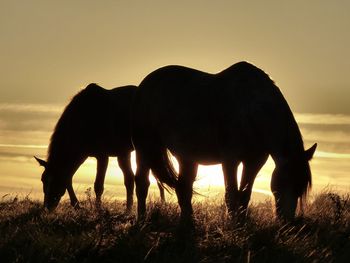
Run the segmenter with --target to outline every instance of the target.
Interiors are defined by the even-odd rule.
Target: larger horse
[[[271,188],[275,198],[277,216],[288,219],[294,218],[298,199],[302,201],[311,185],[311,174],[308,161],[312,158],[317,144],[305,151],[301,134],[291,111],[280,90],[264,71],[247,62],[239,62],[217,74],[211,74],[181,66],[167,66],[150,73],[142,82],[136,92],[132,113],[132,138],[137,153],[136,192],[138,199],[138,213],[143,216],[146,207],[145,202],[149,185],[148,172],[151,168],[159,181],[171,188],[175,188],[182,215],[186,217],[192,214],[191,200],[198,164],[209,164],[222,163],[226,191],[225,196],[228,209],[231,213],[239,208],[245,210],[249,202],[255,177],[270,155],[276,164],[272,175]],[[167,150],[174,154],[179,163],[179,174],[175,172],[168,157]],[[239,187],[237,181],[237,167],[241,161],[243,165],[243,173]]]
[[[41,179],[43,183],[44,197],[44,205],[50,210],[54,209],[58,204],[61,197],[67,188],[73,207],[79,203],[72,187],[72,177],[81,164],[90,156],[97,158],[97,172],[94,187],[97,205],[101,203],[101,199],[104,189],[104,182],[109,156],[114,156],[118,157],[118,163],[124,175],[124,183],[126,187],[127,197],[127,210],[131,210],[133,203],[134,179],[134,174],[131,167],[130,158],[133,147],[131,140],[130,125],[130,113],[132,100],[136,90],[136,86],[126,86],[107,90],[95,84],[90,84],[77,94],[66,107],[63,113],[57,123],[50,142],[47,161],[35,157],[38,162],[45,168]],[[164,200],[164,189],[160,187],[161,199]]]

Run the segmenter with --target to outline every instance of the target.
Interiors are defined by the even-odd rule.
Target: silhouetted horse
[[[135,179],[139,216],[145,213],[145,201],[149,185],[148,170],[152,169],[158,180],[171,188],[175,188],[182,214],[186,217],[192,214],[192,187],[196,176],[198,164],[209,164],[222,163],[226,190],[225,199],[230,212],[235,211],[239,208],[246,210],[250,199],[253,183],[258,172],[271,154],[276,166],[272,176],[271,188],[275,197],[277,216],[289,219],[294,217],[298,199],[302,201],[311,185],[311,173],[308,161],[312,158],[316,144],[305,152],[299,128],[287,103],[279,89],[269,77],[260,69],[246,62],[240,62],[217,74],[211,74],[180,66],[167,66],[150,73],[142,82],[136,92],[132,113],[132,139],[136,150],[137,162],[137,170]],[[167,148],[173,153],[179,162],[179,175],[174,170],[167,155]],[[243,162],[243,171],[240,187],[237,183],[236,173],[239,162]]]
[[[96,195],[96,203],[100,204],[104,186],[105,173],[107,168],[109,156],[117,156],[119,165],[124,175],[124,183],[126,187],[127,197],[127,210],[131,209],[133,204],[134,174],[131,167],[130,159],[130,155],[133,150],[130,131],[130,113],[132,100],[136,90],[136,86],[128,86],[107,90],[95,84],[90,84],[83,90],[77,94],[67,106],[59,120],[52,135],[48,151],[48,155],[47,162],[39,159],[35,157],[39,164],[45,167],[42,178],[44,193],[44,204],[50,210],[56,207],[61,197],[67,188],[73,206],[77,205],[78,201],[72,187],[72,176],[83,162],[90,156],[97,158],[97,172],[94,187]],[[164,189],[160,186],[162,200],[164,200]]]

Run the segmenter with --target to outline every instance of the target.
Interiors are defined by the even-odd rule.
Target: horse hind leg
[[[132,170],[130,159],[130,153],[126,154],[128,155],[122,156],[118,156],[118,164],[123,173],[124,179],[124,184],[126,188],[127,198],[126,206],[126,210],[128,213],[131,212],[133,204],[133,196],[134,188],[135,176]]]
[[[150,168],[145,159],[144,153],[141,154],[140,151],[136,151],[136,158],[137,168],[135,178],[136,190],[137,200],[137,204],[138,220],[142,220],[144,218],[146,211],[146,200],[150,183],[149,178],[149,174]]]
[[[96,177],[94,185],[94,189],[96,197],[96,207],[98,207],[98,209],[101,205],[101,197],[103,193],[104,189],[104,185],[105,175],[108,164],[108,156],[101,156],[97,157],[97,170]]]

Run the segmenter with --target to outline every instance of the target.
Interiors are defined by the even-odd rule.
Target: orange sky
[[[315,185],[320,189],[329,183],[339,185],[348,190],[350,183],[348,176],[350,155],[350,79],[348,75],[350,67],[350,15],[350,1],[249,1],[137,1],[91,1],[87,0],[67,1],[39,1],[0,1],[0,73],[0,193],[5,193],[11,186],[27,191],[40,188],[40,170],[32,159],[32,155],[37,154],[44,157],[50,134],[64,106],[74,94],[91,82],[95,82],[107,88],[130,84],[139,84],[143,77],[156,68],[169,64],[180,64],[215,73],[241,60],[248,60],[264,70],[276,81],[296,115],[302,131],[307,148],[317,141],[319,145],[316,157],[312,164]],[[262,189],[269,189],[268,174],[271,168],[267,168],[256,184]],[[81,174],[94,175],[94,162],[82,167]],[[115,184],[112,174],[119,170],[111,170],[107,182]],[[85,182],[82,175],[77,175],[77,184]]]

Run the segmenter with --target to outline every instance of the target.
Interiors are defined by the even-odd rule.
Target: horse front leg
[[[193,185],[196,175],[197,175],[198,165],[193,162],[185,161],[179,159],[179,173],[178,182],[176,188],[176,192],[178,200],[181,210],[181,215],[182,219],[187,219],[192,218],[193,210],[191,202],[193,193]]]
[[[239,190],[240,192],[240,209],[244,218],[246,215],[248,206],[251,196],[253,185],[256,177],[259,171],[265,163],[268,157],[268,155],[263,155],[256,158],[255,158],[251,160],[244,160],[243,162],[243,166],[242,177]]]
[[[245,162],[243,166],[242,177],[239,191],[240,193],[240,200],[239,207],[240,215],[244,218],[246,218],[248,205],[251,197],[252,189],[255,178],[258,172],[246,163]]]
[[[150,169],[145,160],[144,161],[144,156],[138,152],[136,152],[136,158],[137,168],[135,178],[137,200],[137,202],[138,208],[137,206],[138,214],[138,220],[142,220],[144,218],[146,210],[146,200],[150,183],[149,178],[149,173]]]
[[[130,159],[130,153],[127,154],[122,156],[118,156],[118,164],[123,173],[124,179],[124,184],[126,188],[127,195],[126,210],[127,213],[131,212],[133,204],[133,196],[134,188],[135,176],[132,170]]]
[[[97,158],[96,156],[97,162],[97,169],[96,178],[94,184],[94,189],[96,197],[96,206],[98,209],[101,205],[101,197],[103,193],[104,189],[104,183],[106,171],[108,164],[108,156],[98,156]]]
[[[75,208],[80,208],[79,205],[79,203],[72,186],[72,179],[71,177],[68,183],[67,188],[67,189],[70,199],[71,205]]]
[[[232,215],[237,212],[239,205],[239,195],[237,179],[237,170],[239,162],[237,161],[231,161],[229,162],[223,162],[222,164],[222,168],[224,177],[225,189],[225,200],[228,211],[230,215]]]

